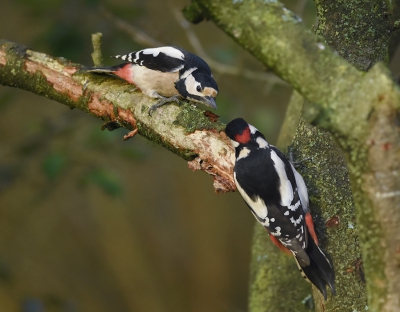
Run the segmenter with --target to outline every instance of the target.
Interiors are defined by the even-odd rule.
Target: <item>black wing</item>
[[[147,68],[163,72],[176,72],[183,68],[185,64],[186,56],[187,52],[178,48],[174,47],[166,46],[167,47],[151,48],[142,50],[124,55],[118,55],[113,57],[141,66],[145,66]]]

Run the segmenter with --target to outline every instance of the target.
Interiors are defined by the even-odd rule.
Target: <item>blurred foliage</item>
[[[43,312],[45,311],[43,302],[39,299],[35,298],[28,298],[24,300],[22,311],[25,312]]]
[[[9,163],[2,163],[4,164],[0,164],[0,192],[4,189],[9,186],[15,181],[16,171],[15,167],[11,164]]]
[[[216,60],[226,64],[233,64],[238,57],[240,52],[236,49],[232,48],[228,48],[221,46],[214,46],[210,52],[210,56],[211,56]]]
[[[120,196],[123,192],[123,188],[117,176],[113,173],[103,168],[96,168],[89,171],[83,178],[83,185],[92,184],[96,185],[106,193],[110,195],[115,197]]]
[[[44,158],[42,165],[43,170],[46,176],[51,180],[53,180],[59,176],[65,169],[67,161],[66,156],[63,155],[58,153],[52,153],[50,154]]]
[[[100,9],[104,7],[117,16],[131,20],[145,13],[143,6],[131,1],[112,1],[90,0],[81,1],[75,0],[70,1],[50,0],[31,1],[27,0],[19,0],[15,2],[17,9],[24,13],[25,18],[32,23],[40,22],[41,31],[36,33],[26,44],[34,45],[37,50],[44,49],[50,54],[56,56],[62,56],[77,62],[82,62],[82,56],[85,55],[84,60],[88,62],[92,46],[88,36],[92,33],[99,31],[109,36],[113,34],[112,29],[109,24],[105,23],[101,16]],[[105,55],[111,55],[115,54],[111,45],[104,45],[104,51]]]
[[[12,279],[11,278],[11,274],[9,266],[0,258],[0,282],[3,283],[11,283]]]
[[[0,111],[5,108],[12,103],[16,96],[15,93],[11,92],[2,92],[0,95]]]

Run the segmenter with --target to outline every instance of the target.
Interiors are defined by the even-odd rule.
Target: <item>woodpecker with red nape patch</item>
[[[306,186],[303,179],[283,153],[274,146],[270,145],[262,134],[254,127],[241,118],[237,118],[227,124],[225,131],[235,149],[236,160],[234,170],[234,180],[239,191],[254,216],[268,231],[272,241],[282,250],[294,256],[300,271],[304,277],[318,288],[326,300],[327,295],[326,284],[330,287],[333,294],[335,294],[335,275],[333,266],[324,253],[318,246],[318,242],[309,208],[309,200]]]
[[[85,68],[82,70],[90,72],[111,74],[119,77],[133,84],[149,97],[161,99],[158,103],[150,107],[149,111],[149,115],[160,106],[170,102],[177,102],[179,105],[179,98],[183,98],[204,104],[214,109],[217,109],[215,99],[219,90],[208,65],[204,60],[197,56],[180,48],[169,46],[146,49],[124,55],[117,55],[113,57],[125,61],[125,63],[109,67],[101,67]]]

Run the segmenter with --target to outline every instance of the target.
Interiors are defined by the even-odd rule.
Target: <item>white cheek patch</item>
[[[175,48],[166,46],[168,47],[150,48],[142,50],[143,54],[151,54],[155,57],[156,57],[160,54],[158,53],[163,53],[168,56],[171,57],[183,60],[184,58],[184,54],[179,50]]]
[[[283,206],[290,206],[291,203],[293,199],[293,189],[291,184],[287,177],[285,169],[285,165],[281,159],[278,156],[274,150],[271,150],[271,158],[274,162],[274,166],[278,174],[281,183],[279,187],[279,189],[281,197],[281,203],[279,203]]]
[[[202,97],[204,96],[203,93],[197,91],[197,86],[200,86],[201,88],[201,84],[195,80],[195,79],[191,74],[185,79],[185,83],[186,89],[190,95],[196,95]]]
[[[264,202],[260,197],[256,197],[255,200],[251,199],[247,194],[241,187],[236,178],[236,173],[234,173],[234,177],[235,183],[240,193],[247,204],[251,207],[252,211],[256,214],[259,219],[266,219],[268,212],[267,208]]]

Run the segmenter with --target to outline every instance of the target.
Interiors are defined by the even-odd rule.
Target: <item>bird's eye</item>
[[[200,85],[198,85],[196,89],[198,91],[196,92],[201,92],[202,90]]]

